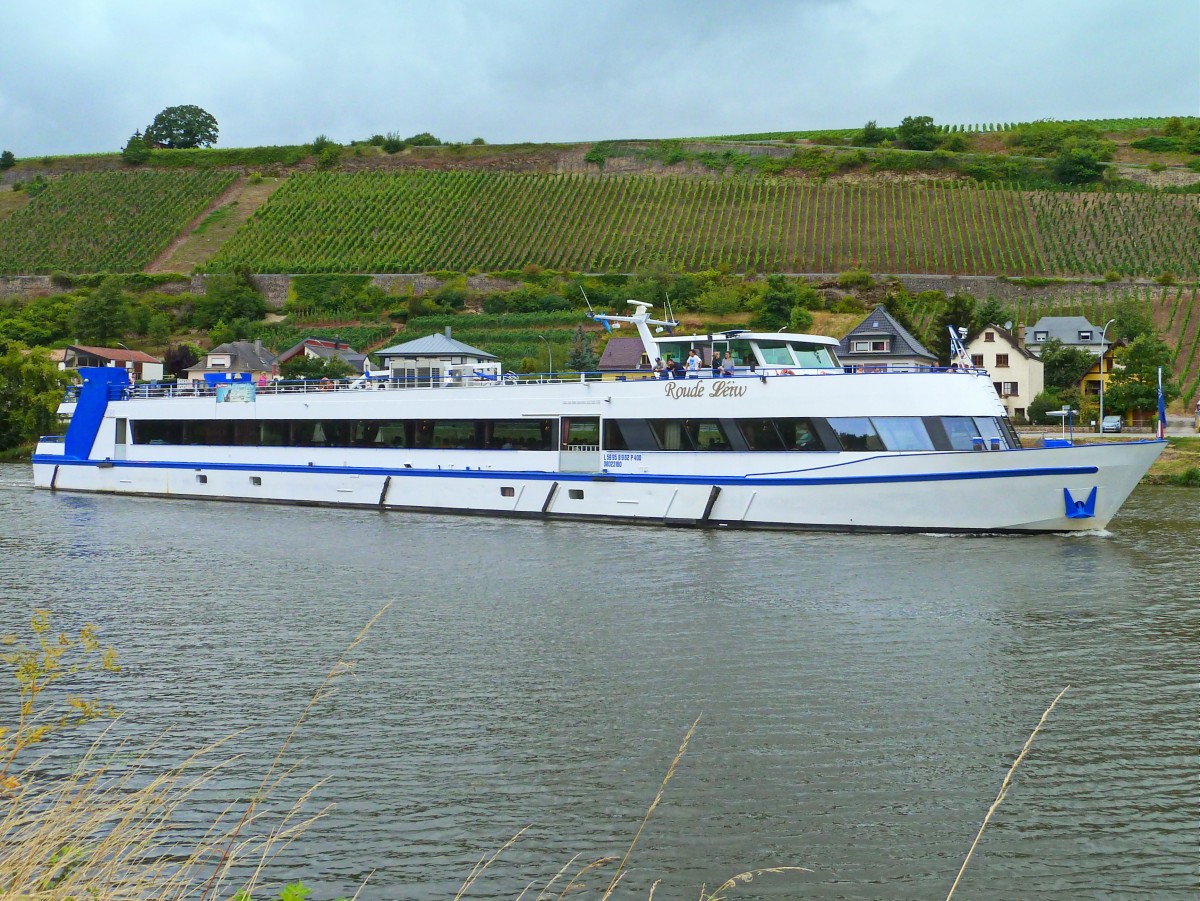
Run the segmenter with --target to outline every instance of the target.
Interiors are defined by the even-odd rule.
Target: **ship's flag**
[[[1157,436],[1160,440],[1165,438],[1166,424],[1166,408],[1162,385],[1162,367],[1158,368],[1158,393],[1157,397],[1158,405],[1158,413]]]

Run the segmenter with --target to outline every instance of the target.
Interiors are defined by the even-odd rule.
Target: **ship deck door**
[[[600,449],[600,417],[562,417],[561,422],[561,437],[559,471],[590,472],[597,472],[601,470],[602,455]]]

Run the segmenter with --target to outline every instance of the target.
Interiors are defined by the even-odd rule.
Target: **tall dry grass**
[[[313,803],[319,782],[288,798],[285,789],[296,765],[285,762],[293,739],[319,703],[328,699],[355,668],[350,656],[387,609],[386,605],[368,622],[330,668],[289,732],[250,798],[230,801],[217,815],[204,815],[196,810],[197,792],[210,787],[240,759],[227,751],[228,738],[203,747],[169,770],[151,762],[156,748],[150,747],[130,758],[128,746],[112,740],[112,726],[94,742],[78,765],[65,775],[56,775],[43,757],[21,765],[0,796],[0,897],[29,901],[145,901],[149,899],[211,899],[248,898],[258,889],[278,891],[263,882],[270,863],[329,810]],[[197,840],[195,822],[205,823]]]

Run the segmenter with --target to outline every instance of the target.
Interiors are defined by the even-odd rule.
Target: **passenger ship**
[[[654,372],[586,373],[567,378],[518,377],[491,363],[450,367],[419,383],[370,373],[347,383],[219,384],[192,389],[130,386],[123,369],[84,369],[81,391],[61,408],[71,419],[65,436],[42,438],[33,459],[35,484],[46,489],[167,497],[353,506],[394,510],[600,520],[684,526],[952,532],[1058,532],[1104,529],[1164,447],[1162,440],[1076,445],[1063,439],[1023,448],[987,373],[968,366],[871,371],[840,365],[833,338],[805,334],[732,332],[684,337],[660,335],[667,322],[650,318],[649,305],[634,302],[632,315],[590,314],[607,327],[635,326],[649,360],[696,349],[706,358],[729,351],[737,366],[732,375],[718,375],[710,366],[666,380]]]

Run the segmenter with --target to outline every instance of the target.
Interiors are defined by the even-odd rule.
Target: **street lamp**
[[[1116,319],[1110,319],[1105,325],[1101,333],[1101,351],[1099,365],[1100,382],[1099,405],[1099,426],[1098,431],[1103,435],[1104,407],[1104,391],[1105,387],[1104,372],[1104,359],[1106,351],[1106,334],[1108,327],[1114,323]]]
[[[549,360],[549,374],[550,378],[553,378],[553,366],[552,349],[548,341],[543,337],[545,336],[538,335],[539,339],[543,341],[547,348]]]

